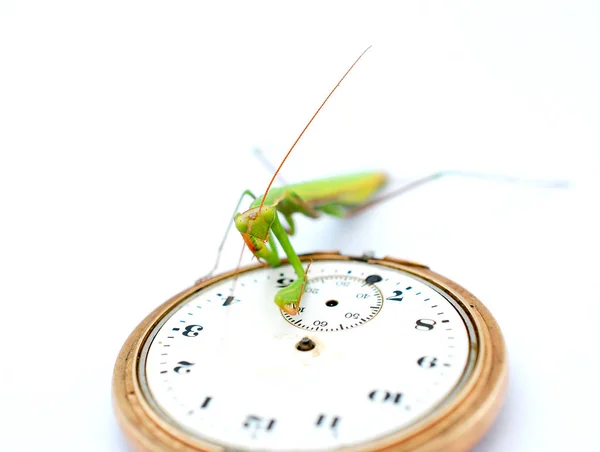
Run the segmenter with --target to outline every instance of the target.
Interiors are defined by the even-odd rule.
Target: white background
[[[600,86],[600,7],[597,2],[571,1],[270,2],[130,1],[1,1],[0,6],[0,335],[0,450],[120,451],[128,449],[111,412],[111,373],[118,351],[132,329],[155,307],[210,269],[219,240],[241,190],[265,191],[270,174],[250,153],[257,145],[274,161],[279,160],[337,79],[364,48],[374,45],[309,130],[284,168],[284,178],[295,181],[366,169],[385,169],[396,183],[442,169],[489,171],[523,177],[570,180],[570,189],[544,189],[449,177],[348,220],[299,221],[295,245],[301,252],[335,248],[354,255],[369,250],[424,262],[472,291],[490,308],[504,331],[510,359],[510,384],[503,412],[476,451],[598,450],[597,419],[600,374],[597,357],[599,308],[598,233]],[[222,269],[234,267],[240,247],[240,239],[231,237]]]

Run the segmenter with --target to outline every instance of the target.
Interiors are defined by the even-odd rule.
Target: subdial
[[[307,281],[299,312],[295,317],[283,312],[283,317],[290,323],[296,327],[311,331],[337,331],[354,328],[366,323],[375,317],[381,309],[383,302],[382,294],[375,285],[362,278],[346,275],[332,275],[312,278]]]

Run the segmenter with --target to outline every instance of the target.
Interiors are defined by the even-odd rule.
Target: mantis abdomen
[[[366,172],[357,174],[343,175],[272,188],[266,196],[264,205],[276,205],[278,200],[284,198],[286,193],[292,192],[312,207],[317,208],[324,205],[334,204],[346,207],[356,206],[366,201],[376,192],[386,184],[388,178],[384,172]],[[258,207],[261,203],[264,196],[259,196],[252,203],[250,207]]]

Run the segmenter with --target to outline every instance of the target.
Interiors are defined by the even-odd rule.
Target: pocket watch
[[[393,258],[351,257],[331,251],[301,256],[311,263],[299,313],[295,317],[279,311],[272,301],[276,291],[292,282],[296,275],[288,264],[273,268],[260,264],[229,272],[198,283],[170,299],[145,318],[131,334],[118,355],[113,378],[114,407],[122,428],[135,450],[175,451],[461,451],[470,449],[490,427],[501,406],[507,380],[505,348],[500,329],[488,310],[471,293],[421,264]],[[237,273],[234,292],[230,292]]]

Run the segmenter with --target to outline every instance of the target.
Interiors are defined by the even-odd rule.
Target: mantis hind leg
[[[428,183],[447,176],[466,177],[487,180],[493,180],[504,183],[511,183],[525,185],[531,185],[543,188],[565,188],[569,185],[566,181],[546,180],[531,180],[514,177],[501,174],[496,174],[451,170],[447,170],[434,173],[415,180],[388,193],[357,206],[346,209],[341,216],[345,218],[350,217],[372,206],[408,192],[420,187]]]

